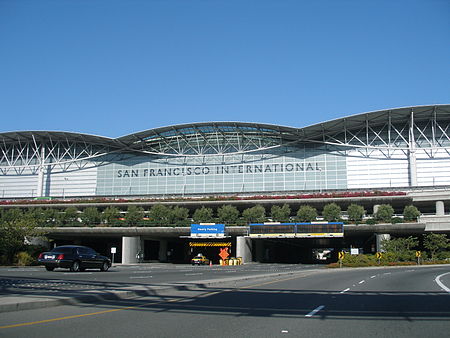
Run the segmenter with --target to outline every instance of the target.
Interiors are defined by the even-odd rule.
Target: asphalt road
[[[167,290],[151,296],[120,301],[103,302],[99,304],[81,304],[74,306],[61,306],[46,309],[4,313],[0,317],[0,336],[9,337],[190,337],[198,336],[209,337],[274,337],[278,336],[313,337],[448,337],[450,330],[450,266],[346,269],[327,270],[321,269],[308,269],[289,276],[230,282],[214,287],[200,287],[191,289]]]
[[[19,268],[13,267],[6,267],[0,268],[0,300],[2,295],[21,294],[37,294],[41,296],[57,294],[61,295],[88,292],[95,290],[118,290],[129,287],[146,285],[159,286],[197,282],[204,280],[237,278],[275,273],[291,272],[315,269],[321,269],[325,267],[318,265],[272,264],[252,264],[236,266],[200,266],[165,264],[141,264],[139,265],[115,265],[107,272],[102,272],[98,270],[88,270],[84,272],[71,272],[66,269],[60,269],[50,272],[40,266]]]

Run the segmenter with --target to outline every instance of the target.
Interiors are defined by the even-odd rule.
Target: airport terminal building
[[[450,185],[450,105],[438,105],[395,109],[354,115],[301,128],[255,123],[229,122],[208,122],[177,125],[148,130],[113,139],[99,136],[65,132],[43,131],[20,131],[0,133],[0,198],[119,196],[147,196],[233,194],[246,193],[251,194],[294,191],[315,191],[443,186]]]
[[[0,200],[27,200],[35,198],[77,199],[102,198],[118,199],[149,198],[163,199],[172,197],[235,196],[283,195],[315,192],[395,190],[407,193],[421,189],[432,192],[438,189],[446,191],[450,185],[450,105],[432,105],[391,109],[347,116],[301,128],[259,123],[235,122],[204,122],[169,126],[146,130],[117,138],[113,138],[69,132],[41,131],[17,131],[0,133]],[[445,203],[449,203],[450,195],[426,196],[421,200],[436,204],[436,215],[445,216]],[[164,257],[166,244],[159,249]],[[132,247],[141,246],[132,239]],[[245,237],[245,233],[237,231],[237,235]],[[415,200],[405,198],[404,204]],[[122,231],[121,236],[128,236]]]

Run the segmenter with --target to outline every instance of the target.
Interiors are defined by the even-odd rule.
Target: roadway
[[[450,266],[436,266],[387,268],[343,269],[300,268],[293,273],[269,277],[260,275],[258,279],[226,278],[220,284],[173,289],[163,289],[156,293],[131,299],[104,301],[95,304],[87,303],[16,312],[4,312],[0,318],[0,336],[15,337],[81,337],[190,337],[195,336],[236,337],[272,337],[276,336],[313,337],[446,337],[450,331]],[[205,271],[205,278],[210,278],[207,267],[200,267],[195,271]],[[243,266],[249,269],[266,269],[263,265]]]

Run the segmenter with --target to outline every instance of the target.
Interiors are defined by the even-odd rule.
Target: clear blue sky
[[[173,124],[209,121],[239,121],[260,122],[301,127],[348,115],[401,106],[450,103],[450,0],[444,0],[356,0],[324,1],[254,0],[153,0],[0,0],[0,132],[22,130],[62,130],[116,137],[134,132]]]

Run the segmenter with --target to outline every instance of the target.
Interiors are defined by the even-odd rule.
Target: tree
[[[166,226],[170,224],[168,223],[171,223],[173,217],[172,210],[171,208],[166,206],[162,204],[154,204],[150,209],[148,214],[150,221],[153,226]]]
[[[285,204],[281,207],[276,205],[272,206],[271,211],[271,217],[274,221],[283,222],[288,221],[291,213],[291,209],[290,209],[289,205]]]
[[[300,222],[310,222],[315,221],[318,215],[317,211],[315,208],[308,205],[304,205],[300,207],[297,213],[297,217]]]
[[[420,211],[415,206],[411,205],[406,205],[403,211],[403,217],[405,221],[416,221],[417,219],[420,215]]]
[[[133,206],[129,206],[127,210],[127,213],[125,217],[125,220],[128,226],[137,226],[141,223],[143,218],[144,210],[142,207]]]
[[[89,207],[85,209],[84,210],[80,217],[84,225],[91,226],[95,226],[99,224],[101,219],[100,213],[96,207]]]
[[[382,204],[384,205],[379,205],[378,210],[375,214],[375,218],[379,221],[386,222],[390,222],[394,213],[394,210],[391,205],[387,204]]]
[[[338,221],[341,217],[341,208],[335,203],[331,203],[326,205],[325,204],[322,214],[323,216],[326,221]]]
[[[366,212],[364,208],[362,206],[355,204],[350,204],[347,209],[347,212],[349,220],[350,220],[356,223],[356,224],[360,221],[361,221],[363,217]]]
[[[447,249],[449,246],[449,241],[446,236],[445,234],[439,234],[431,233],[424,236],[424,247],[430,251],[431,255],[431,259],[434,259],[437,252],[443,250]]]
[[[239,217],[239,212],[237,208],[233,206],[229,205],[224,205],[220,207],[219,207],[217,211],[218,218],[219,222],[227,224],[236,224],[237,221]]]
[[[264,222],[265,220],[265,209],[264,207],[260,205],[256,205],[256,206],[249,208],[245,209],[242,214],[242,215],[244,219],[247,223],[260,222]]]
[[[200,208],[195,210],[193,217],[194,222],[199,223],[203,223],[212,222],[213,220],[213,210],[210,208],[208,208],[203,206]]]
[[[414,252],[412,249],[418,246],[419,242],[416,237],[410,236],[406,238],[398,238],[387,240],[383,240],[381,244],[382,248],[384,251],[392,253],[395,260],[402,261],[409,261],[414,260]]]
[[[117,223],[120,216],[120,212],[118,208],[114,207],[107,207],[103,212],[101,215],[101,221],[109,226],[115,225]]]
[[[8,210],[2,212],[2,220],[5,221],[9,222],[12,221],[17,221],[22,219],[23,217],[23,212],[21,209],[17,208],[13,208],[9,209],[6,209]]]
[[[24,250],[25,246],[25,238],[29,237],[42,235],[42,233],[36,229],[36,222],[34,219],[27,217],[23,217],[22,219],[6,220],[0,220],[0,255],[4,261],[1,263],[8,264],[12,263],[15,255],[20,251]]]
[[[38,227],[42,227],[46,226],[46,216],[43,209],[41,208],[29,208],[29,209],[23,212],[23,217],[28,218],[35,220],[37,228]]]
[[[187,226],[189,222],[188,217],[189,219],[189,211],[188,209],[183,207],[176,206],[171,210],[172,218],[172,222],[171,220],[172,225],[177,226]]]
[[[47,208],[43,210],[43,217],[45,220],[45,224],[41,226],[48,226],[53,227],[57,225],[57,210],[53,208]]]
[[[78,220],[78,209],[75,207],[68,207],[62,212],[57,214],[57,217],[58,225],[65,226],[79,226],[80,224]]]

